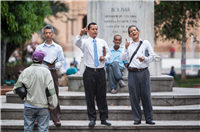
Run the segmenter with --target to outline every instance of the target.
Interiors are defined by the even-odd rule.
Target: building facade
[[[46,22],[51,24],[53,26],[58,30],[58,34],[54,36],[54,38],[55,42],[61,45],[63,49],[66,58],[68,58],[67,61],[68,64],[72,61],[74,57],[75,57],[78,62],[80,62],[83,55],[79,48],[76,47],[74,43],[75,40],[77,35],[79,34],[81,29],[86,26],[88,22],[87,21],[87,1],[76,1],[70,0],[72,1],[61,1],[64,2],[68,6],[69,10],[69,12],[65,14],[72,20],[68,20],[68,22],[62,22],[67,20],[67,17],[63,17],[62,19],[54,19],[56,18],[52,17],[49,18],[53,21],[51,22],[47,19],[45,19]],[[161,41],[161,39],[156,42],[154,42],[154,51],[163,58],[170,58],[170,48],[172,45],[172,41]],[[189,32],[187,32],[186,51],[186,58],[190,58],[192,57],[191,42],[191,37],[189,36]],[[173,43],[175,50],[174,58],[181,58],[182,45],[176,42]],[[193,52],[194,52],[194,58],[200,58],[200,43],[195,45],[196,46]],[[194,34],[194,36],[199,38],[200,40],[200,27],[191,30]],[[35,38],[38,42],[42,43],[42,41],[37,34],[34,34]]]

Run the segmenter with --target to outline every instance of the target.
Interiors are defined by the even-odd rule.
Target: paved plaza
[[[78,92],[68,91],[68,87],[59,87],[60,92],[59,96],[61,105],[62,116],[61,120],[62,126],[58,128],[54,126],[52,121],[50,121],[50,132],[77,131],[75,132],[98,131],[118,131],[123,132],[127,131],[150,132],[164,131],[165,132],[171,131],[176,132],[189,131],[193,131],[197,132],[200,127],[200,89],[196,88],[178,88],[174,87],[172,92],[152,92],[152,100],[154,112],[154,120],[156,123],[156,125],[146,125],[143,116],[142,124],[137,126],[133,125],[133,121],[129,98],[129,93],[121,93],[113,94],[107,93],[107,98],[109,113],[109,119],[113,126],[104,126],[100,124],[99,116],[97,119],[96,125],[93,129],[88,127],[88,119],[86,109],[84,92]],[[23,131],[23,102],[15,103],[8,103],[7,97],[14,99],[12,100],[18,101],[13,97],[17,97],[11,91],[6,94],[1,96],[1,124],[2,132],[14,132]],[[33,130],[37,131],[37,127]]]

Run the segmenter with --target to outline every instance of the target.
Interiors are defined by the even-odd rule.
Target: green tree
[[[44,22],[44,18],[49,16],[51,12],[51,8],[49,7],[50,3],[46,1],[1,1],[1,84],[3,84],[4,75],[5,73],[6,51],[8,51],[12,53],[16,47],[19,47],[20,43],[23,44],[27,41],[31,39],[31,34],[39,30],[43,27]]]
[[[155,9],[155,16],[154,33],[155,41],[160,37],[164,40],[175,40],[179,43],[182,44],[182,48],[181,65],[181,80],[185,82],[186,76],[186,70],[185,72],[186,64],[185,66],[186,58],[186,48],[185,44],[186,40],[186,30],[191,32],[191,28],[194,28],[198,26],[198,21],[200,17],[200,1],[155,1],[155,5],[154,3]]]
[[[67,20],[71,20],[66,14],[67,11],[68,13],[68,8],[66,4],[61,2],[63,1],[61,0],[49,0],[49,7],[50,7],[52,11],[51,10],[50,16],[54,16],[57,19],[62,19],[63,17],[67,17]],[[15,49],[19,47],[19,44],[14,44],[10,42],[11,43],[7,43],[6,54],[6,62],[7,62],[10,56],[13,52]],[[44,38],[42,32],[42,28],[41,26],[40,30],[37,31],[37,32],[43,40]],[[57,33],[58,33],[56,28],[54,28],[55,35],[57,35]],[[44,26],[50,23],[45,23],[44,21],[43,26]],[[48,16],[48,20],[52,22],[50,18]],[[67,21],[62,21],[65,22]],[[59,11],[59,15],[58,13]],[[24,53],[23,51],[22,53]]]
[[[62,22],[67,22],[69,20],[73,20],[69,18],[66,14],[66,11],[67,13],[69,9],[67,5],[65,4],[67,3],[63,3],[60,1],[49,1],[50,3],[50,7],[52,10],[51,16],[52,15],[57,19],[63,18],[63,16],[67,18],[67,20]],[[58,15],[58,13],[59,11],[60,15]],[[49,20],[52,22],[50,19]]]
[[[67,23],[68,21],[69,20],[73,20],[69,18],[66,13],[67,13],[69,9],[68,6],[69,5],[65,5],[67,4],[62,2],[63,1],[49,1],[50,5],[50,7],[52,11],[50,15],[55,17],[56,19],[60,19],[61,21]],[[37,30],[37,34],[41,37],[41,39],[45,40],[44,35],[43,37],[42,29],[38,31]],[[58,30],[53,26],[50,24],[45,22],[44,25],[48,25],[47,24],[52,26],[54,28],[54,32],[56,36],[58,34]],[[62,17],[66,17],[68,19],[65,21],[61,20],[64,18]],[[48,20],[52,23],[54,22],[48,17]],[[54,41],[55,43],[55,40]]]

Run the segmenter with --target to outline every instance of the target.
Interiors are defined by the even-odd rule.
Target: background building
[[[70,0],[72,1],[62,1],[68,6],[69,10],[69,12],[65,14],[72,20],[68,20],[68,22],[62,22],[67,20],[67,18],[63,16],[63,19],[54,19],[56,18],[52,17],[49,18],[53,21],[51,22],[47,19],[45,19],[46,22],[51,24],[52,25],[58,30],[58,34],[54,37],[55,42],[62,46],[66,59],[67,64],[67,68],[69,68],[69,65],[71,61],[73,61],[74,56],[79,63],[80,65],[81,58],[83,55],[80,49],[75,46],[74,42],[81,29],[87,25],[87,1],[76,1]],[[164,59],[165,58],[170,58],[170,48],[173,43],[171,42],[173,41],[163,41],[159,40],[156,42],[154,42],[154,51]],[[189,36],[189,32],[187,32],[186,51],[186,58],[192,58],[191,41],[191,37]],[[182,45],[174,41],[175,52],[174,57],[175,58],[181,58],[181,55]],[[194,58],[200,58],[200,42],[198,45],[197,43],[194,52]],[[194,34],[194,36],[199,38],[200,40],[200,27],[197,28],[192,30]],[[34,34],[36,42],[42,43],[44,41],[36,34]],[[200,26],[200,21],[199,24]]]

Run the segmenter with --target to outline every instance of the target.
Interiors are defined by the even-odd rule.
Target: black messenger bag
[[[15,90],[17,95],[18,93],[18,95],[21,99],[22,100],[26,97],[27,91],[25,85],[24,87],[24,83],[23,86],[16,89]]]

